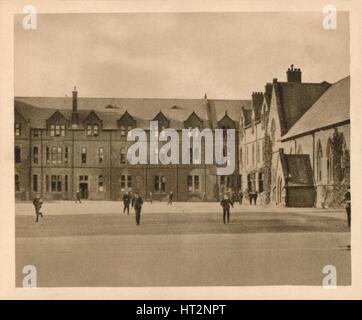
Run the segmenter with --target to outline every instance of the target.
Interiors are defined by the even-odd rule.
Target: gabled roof
[[[286,186],[290,187],[305,186],[314,186],[313,171],[311,166],[310,159],[309,155],[287,154],[280,152],[280,158],[283,174],[286,182]]]
[[[273,84],[276,92],[278,113],[282,135],[286,134],[290,129],[317,100],[330,86],[330,84],[326,82],[318,83],[308,83],[286,82],[279,82],[275,81]]]
[[[289,131],[289,132],[282,137],[282,141],[285,140],[304,135],[309,134],[320,129],[329,127],[340,123],[349,122],[350,118],[350,76],[348,76],[335,83],[327,89],[324,93],[313,105],[295,124]]]
[[[102,122],[101,115],[99,115],[93,110],[92,109],[84,119],[83,122]]]
[[[193,111],[185,121],[186,122],[195,121],[202,124],[203,122],[201,118],[200,120],[200,117]]]
[[[78,97],[78,111],[81,123],[89,113],[93,109],[103,121],[103,129],[117,129],[117,120],[127,111],[137,122],[137,126],[141,128],[149,128],[149,120],[153,119],[156,112],[161,111],[170,122],[170,127],[180,129],[184,127],[184,122],[190,115],[194,111],[199,118],[203,121],[204,125],[208,125],[208,111],[204,99],[153,99],[121,98],[92,98]],[[39,128],[45,128],[45,121],[57,108],[67,119],[71,119],[72,107],[72,97],[15,97],[15,107],[26,119],[31,121],[31,126]],[[208,99],[208,103],[214,112],[216,120],[220,120],[227,110],[230,117],[235,121],[239,121],[242,106],[250,107],[250,100],[222,100]]]
[[[243,109],[242,107],[242,113],[244,120],[244,125],[247,126],[251,124],[252,122],[252,110],[253,109],[249,108],[248,109],[244,107]]]

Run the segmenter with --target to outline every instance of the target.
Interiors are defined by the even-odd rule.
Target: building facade
[[[125,191],[137,191],[147,199],[152,192],[153,199],[164,199],[171,190],[176,201],[198,201],[202,200],[213,201],[218,200],[221,192],[237,192],[239,188],[239,164],[236,156],[236,166],[233,174],[226,176],[217,176],[215,164],[205,164],[204,141],[202,140],[201,150],[190,150],[190,164],[129,164],[127,157],[128,147],[135,142],[127,141],[127,132],[134,128],[141,128],[146,132],[148,143],[150,139],[149,125],[151,120],[158,121],[159,131],[168,128],[173,128],[181,135],[181,129],[236,129],[235,151],[237,155],[240,111],[242,107],[250,108],[250,100],[211,100],[205,95],[204,99],[132,99],[78,98],[78,92],[74,89],[72,98],[15,98],[15,191],[17,199],[31,199],[41,193],[45,199],[75,199],[76,192],[80,189],[82,197],[92,200],[118,200]],[[193,163],[192,159],[199,151],[201,155],[201,163]],[[158,142],[160,147],[167,142]]]

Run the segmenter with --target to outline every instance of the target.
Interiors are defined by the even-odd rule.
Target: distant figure
[[[41,198],[40,195],[37,195],[33,201],[34,209],[35,207],[36,218],[36,222],[40,221],[39,220],[39,216],[43,217],[43,215],[40,211],[41,207],[43,203]]]
[[[173,193],[171,190],[168,195],[168,200],[167,204],[170,205],[172,205],[173,199]]]
[[[230,206],[234,207],[233,206],[233,202],[230,200],[228,195],[226,193],[220,203],[223,209],[223,223],[226,224],[226,220],[228,224],[230,220]]]
[[[152,205],[153,201],[153,196],[152,192],[149,193],[150,202]]]
[[[130,196],[131,200],[131,204],[132,208],[134,208],[135,198],[135,193],[133,192],[132,191]]]
[[[130,208],[129,209],[130,203],[131,201],[130,196],[128,192],[126,192],[123,196],[122,201],[123,199],[123,213],[125,213],[127,209],[127,213],[129,216],[129,212]]]
[[[254,190],[249,191],[249,201],[251,206],[254,201],[254,205],[256,205],[257,196],[257,192],[253,189]]]
[[[241,206],[243,198],[243,193],[241,190],[239,193],[239,203]]]
[[[136,217],[136,224],[139,225],[140,223],[141,211],[143,203],[143,200],[137,191],[135,194],[135,197],[134,206]]]
[[[81,190],[78,190],[76,193],[76,199],[75,203],[79,202],[80,204],[81,202]]]
[[[350,186],[348,186],[347,189],[347,191],[344,196],[344,199],[346,211],[348,223],[349,230],[351,226],[351,195]]]
[[[202,194],[202,201],[206,201],[206,194],[204,191]]]

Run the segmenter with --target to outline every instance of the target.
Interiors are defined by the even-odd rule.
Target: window
[[[69,159],[69,149],[70,148],[66,147],[64,149],[64,163],[67,164]]]
[[[330,142],[329,142],[327,150],[327,167],[328,179],[328,183],[333,183],[334,181],[334,160],[332,146]]]
[[[60,163],[62,163],[62,149],[63,148],[59,147],[57,149],[57,161],[58,165]]]
[[[99,148],[98,153],[98,161],[100,164],[103,163],[104,157],[104,150],[101,146],[101,148]]]
[[[87,151],[85,147],[82,147],[81,150],[81,162],[82,164],[86,164],[87,160]]]
[[[252,148],[252,163],[254,166],[255,162],[255,147],[253,143]]]
[[[253,191],[257,190],[255,188],[255,173],[251,174],[248,174],[247,178],[248,180],[248,189],[249,191]]]
[[[259,172],[258,177],[258,188],[259,186],[258,190],[259,192],[263,192],[264,190],[264,174],[261,172]]]
[[[120,162],[121,164],[125,164],[126,162],[126,148],[124,147],[123,146],[120,150]]]
[[[51,191],[54,192],[56,191],[57,185],[57,176],[53,175],[51,177]]]
[[[121,175],[121,189],[132,188],[132,176],[130,175]]]
[[[188,188],[188,192],[198,193],[200,190],[200,176],[198,175],[189,175],[187,180]]]
[[[39,150],[37,146],[34,146],[33,149],[33,160],[34,164],[38,164],[38,158],[39,160],[38,154],[38,150]]]
[[[19,175],[17,174],[15,174],[15,191],[18,191],[16,192],[20,191],[20,184]]]
[[[86,135],[89,136],[98,136],[99,134],[99,125],[97,124],[87,124],[86,129]]]
[[[34,192],[38,192],[38,175],[33,175],[33,190]]]
[[[46,147],[46,162],[49,163],[50,159],[50,151],[49,147]]]
[[[15,136],[20,136],[21,134],[21,124],[19,123],[15,123]]]
[[[16,163],[20,163],[21,161],[21,148],[19,146],[15,146],[15,161]]]
[[[103,175],[99,175],[98,178],[98,190],[101,192],[105,191],[104,190],[104,179]]]
[[[38,138],[39,136],[39,130],[38,129],[34,129],[33,132],[33,136],[34,138]]]
[[[317,182],[321,182],[322,180],[322,163],[323,153],[321,143],[322,142],[318,141],[317,146],[317,157],[316,170]]]
[[[124,125],[121,125],[120,127],[121,137],[127,136],[126,135],[126,129]]]
[[[64,191],[67,192],[68,190],[68,175],[65,175],[64,184]]]
[[[51,152],[51,159],[53,164],[55,164],[57,160],[57,147],[52,147]]]
[[[51,126],[50,124],[50,136],[65,136],[65,125],[55,124],[57,125],[52,124]]]
[[[47,174],[46,177],[44,178],[46,178],[45,182],[46,186],[46,192],[49,192],[49,177]]]
[[[155,177],[155,191],[161,192],[165,192],[165,184],[166,180],[164,176],[158,175],[156,176]]]

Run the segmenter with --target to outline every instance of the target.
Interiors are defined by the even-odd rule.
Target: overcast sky
[[[322,28],[323,13],[200,13],[102,14],[74,14],[38,15],[37,30],[26,30],[22,28],[21,15],[15,17],[15,96],[70,96],[72,88],[76,84],[80,96],[95,97],[181,98],[201,98],[206,91],[210,98],[221,99],[249,99],[252,91],[263,91],[264,84],[275,78],[284,81],[286,68],[292,63],[303,70],[303,82],[337,81],[349,74],[349,23],[347,14],[338,13],[337,30],[327,31]]]

